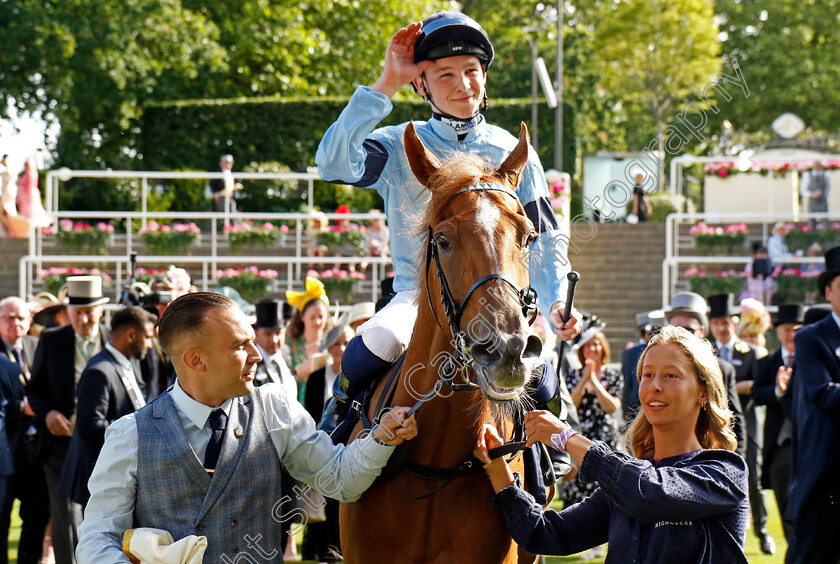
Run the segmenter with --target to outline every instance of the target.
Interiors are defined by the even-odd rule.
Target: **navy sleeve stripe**
[[[383,170],[388,161],[389,155],[384,145],[377,141],[371,139],[367,139],[362,143],[366,153],[365,168],[362,178],[354,182],[338,179],[333,180],[323,179],[328,182],[338,184],[347,184],[364,188],[371,186],[378,181]]]
[[[539,198],[535,200],[524,205],[524,209],[527,216],[533,223],[537,232],[540,233],[559,229],[559,225],[549,200],[546,198]]]

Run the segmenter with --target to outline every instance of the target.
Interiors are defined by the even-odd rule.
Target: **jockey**
[[[357,335],[347,346],[340,375],[334,387],[334,400],[325,410],[321,428],[331,430],[347,412],[347,400],[386,372],[407,347],[417,314],[417,260],[425,242],[411,224],[428,203],[429,195],[410,170],[402,143],[406,123],[374,129],[392,110],[391,98],[408,83],[430,104],[432,116],[428,121],[413,123],[422,143],[442,162],[460,153],[474,153],[499,166],[518,142],[509,132],[487,123],[482,113],[487,107],[485,80],[495,52],[486,32],[472,19],[458,12],[440,11],[420,22],[412,23],[396,32],[387,46],[382,74],[372,87],[359,86],[335,123],[331,125],[320,144],[315,159],[323,180],[376,189],[383,198],[390,229],[395,295],[387,305],[357,329]],[[565,298],[565,276],[569,269],[566,247],[551,207],[543,169],[535,152],[529,146],[529,157],[516,192],[538,235],[529,252],[530,281],[560,340],[570,340],[580,332],[581,316],[575,310],[569,322],[560,320]],[[556,375],[542,387],[543,405],[557,393]]]

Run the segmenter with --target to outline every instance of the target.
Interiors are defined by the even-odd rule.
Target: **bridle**
[[[470,298],[478,288],[486,282],[498,280],[512,289],[518,297],[522,312],[532,325],[536,317],[538,301],[536,292],[532,286],[521,288],[510,279],[499,273],[485,275],[473,283],[460,301],[453,296],[441,262],[438,245],[434,237],[434,231],[430,224],[428,228],[428,237],[426,259],[426,290],[429,306],[439,327],[443,329],[434,308],[428,282],[428,274],[433,260],[441,287],[441,301],[450,330],[454,347],[452,360],[455,365],[459,365],[463,383],[455,383],[452,375],[442,374],[431,390],[416,402],[404,417],[409,417],[426,402],[436,396],[447,397],[458,391],[468,391],[478,389],[479,385],[470,380],[468,370],[473,361],[467,340],[460,328],[461,318]],[[402,466],[405,471],[416,478],[443,482],[418,497],[409,491],[409,494],[417,499],[428,497],[439,491],[457,477],[468,473],[480,467],[471,459],[454,468],[435,468],[405,461]],[[492,458],[505,455],[512,455],[525,448],[524,431],[520,425],[512,441],[496,449],[490,454]],[[498,183],[477,183],[461,189],[455,195],[473,191],[494,191],[503,193],[519,201],[515,193],[510,188]],[[440,393],[444,384],[448,385],[451,393],[445,394]],[[388,382],[386,389],[392,387]],[[399,370],[393,370],[392,376]]]
[[[486,275],[473,283],[460,302],[454,298],[447,280],[441,263],[438,245],[434,237],[434,229],[429,225],[426,259],[426,291],[429,304],[438,325],[443,329],[432,304],[432,300],[428,282],[428,276],[430,264],[434,260],[441,289],[441,300],[445,315],[448,321],[453,341],[466,347],[466,341],[460,329],[461,318],[470,298],[479,287],[486,282],[494,280],[499,280],[511,288],[518,297],[523,314],[529,321],[530,326],[536,318],[538,301],[536,291],[530,285],[520,289],[513,281],[499,273]],[[459,190],[455,195],[473,191],[495,191],[503,193],[519,201],[515,193],[509,188],[501,184],[494,183],[477,183]]]

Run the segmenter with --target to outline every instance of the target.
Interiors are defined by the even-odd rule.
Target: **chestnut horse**
[[[398,378],[381,380],[366,416],[375,419],[379,397],[394,396],[383,405],[415,405],[422,396],[429,400],[416,411],[419,435],[405,444],[405,462],[394,478],[374,484],[357,502],[341,505],[340,518],[342,550],[347,564],[394,563],[533,563],[535,556],[520,553],[503,525],[499,511],[489,503],[493,493],[488,477],[472,455],[481,423],[493,421],[508,441],[514,432],[513,416],[520,412],[526,384],[539,360],[541,342],[528,328],[536,307],[536,295],[528,285],[526,252],[536,233],[514,191],[528,156],[528,135],[524,123],[518,144],[497,170],[472,155],[461,155],[442,164],[425,148],[410,123],[403,138],[411,170],[432,195],[420,228],[427,236],[425,267],[420,272],[417,321]],[[510,455],[512,470],[522,472],[522,455]],[[360,423],[353,432],[355,437],[362,431]]]

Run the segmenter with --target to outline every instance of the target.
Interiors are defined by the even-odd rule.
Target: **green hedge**
[[[319,98],[263,98],[224,100],[201,100],[154,104],[146,106],[140,124],[140,149],[146,170],[216,170],[220,154],[232,153],[236,160],[235,171],[249,162],[276,162],[285,164],[294,171],[303,171],[314,164],[315,153],[322,136],[348,102],[346,98],[323,97]],[[519,99],[492,99],[487,114],[490,122],[518,135],[520,123],[525,120],[530,129],[531,101]],[[554,112],[543,103],[539,107],[539,154],[545,169],[552,168],[554,160]],[[396,100],[392,112],[380,125],[397,124],[411,119],[426,120],[430,114],[428,104],[417,97],[410,100]],[[564,104],[564,169],[575,177],[576,143],[573,133],[573,107]]]

